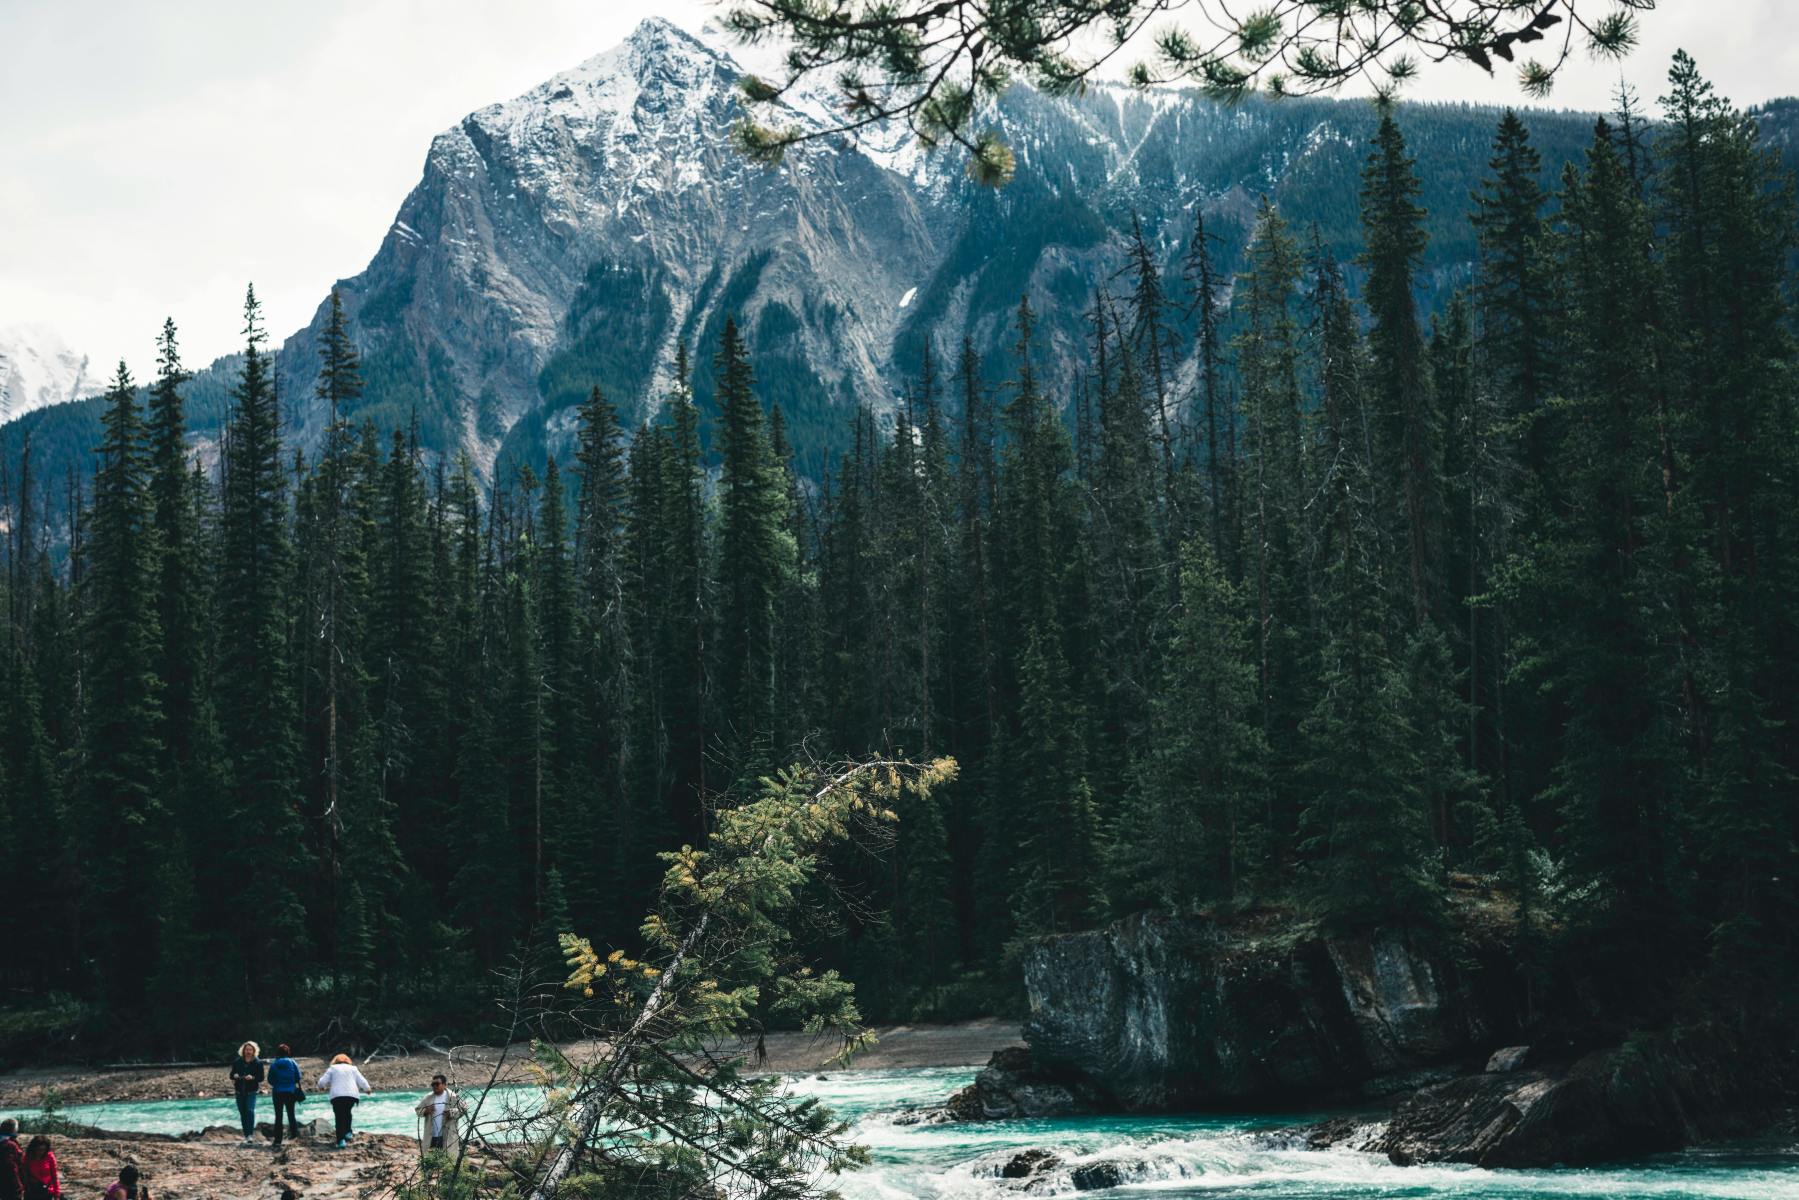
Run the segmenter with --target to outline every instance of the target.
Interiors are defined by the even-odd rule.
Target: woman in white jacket
[[[343,1149],[352,1135],[352,1113],[361,1095],[372,1094],[372,1086],[353,1064],[349,1055],[340,1053],[333,1058],[331,1064],[317,1081],[317,1086],[328,1094],[336,1122],[336,1148]]]

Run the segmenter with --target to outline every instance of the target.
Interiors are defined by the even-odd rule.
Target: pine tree
[[[615,798],[610,830],[613,866],[603,898],[610,921],[628,929],[641,895],[654,884],[659,863],[654,854],[681,844],[674,807],[679,743],[687,725],[700,719],[700,713],[677,711],[688,663],[682,625],[681,593],[670,576],[688,548],[669,541],[670,507],[687,497],[665,477],[676,470],[674,440],[665,426],[643,425],[631,443],[628,476],[630,491],[624,514],[621,592],[637,675],[630,693],[628,774]]]
[[[1301,510],[1310,492],[1299,371],[1298,327],[1294,311],[1301,263],[1298,248],[1279,213],[1264,199],[1258,219],[1244,290],[1245,324],[1234,345],[1243,381],[1242,491],[1244,499],[1243,558],[1255,633],[1259,717],[1264,738],[1275,752],[1274,774],[1283,781],[1297,780],[1293,762],[1297,727],[1311,701],[1304,691],[1303,651],[1307,613],[1307,587],[1301,565]],[[1292,834],[1300,800],[1290,781],[1271,794],[1269,819],[1278,837]]]
[[[1079,555],[1079,499],[1072,474],[1073,457],[1067,434],[1037,382],[1033,341],[1036,318],[1026,298],[1017,311],[1017,381],[1005,414],[1008,436],[995,513],[995,554],[1004,692],[1015,704],[1015,727],[1005,730],[1004,756],[996,755],[990,777],[988,830],[1012,830],[1013,852],[997,837],[987,839],[985,873],[999,873],[1001,861],[1009,861],[1014,922],[1019,929],[1036,932],[1074,928],[1094,917],[1098,895],[1095,806],[1088,779],[1081,693],[1067,647],[1071,629],[1085,621],[1086,575]]]
[[[732,727],[727,734],[736,771],[752,780],[774,770],[774,729],[777,680],[776,602],[794,567],[796,549],[788,525],[788,498],[781,471],[769,444],[764,413],[754,393],[748,353],[733,319],[727,319],[715,364],[720,412],[719,547],[719,695]]]
[[[1019,931],[1028,934],[1060,932],[1089,925],[1100,912],[1097,825],[1092,793],[1085,776],[1084,752],[1078,733],[1082,716],[1069,700],[1068,669],[1053,633],[1032,626],[1016,668],[1019,679],[1018,733],[1008,744],[1009,786],[1014,789],[1015,864],[1011,872],[1014,920]]]
[[[333,291],[320,347],[320,371],[314,392],[325,408],[324,446],[312,471],[295,470],[298,490],[296,548],[305,635],[297,640],[305,770],[302,781],[328,883],[322,903],[311,906],[317,939],[342,963],[346,937],[365,937],[387,965],[386,977],[404,972],[405,952],[399,915],[407,874],[394,832],[392,797],[381,764],[386,740],[379,703],[379,634],[370,623],[378,608],[377,579],[384,547],[381,531],[382,470],[379,440],[372,424],[356,429],[348,414],[363,393],[360,362],[340,295]],[[350,883],[355,881],[366,908],[353,925],[348,907]],[[370,997],[359,980],[349,997],[359,1004]]]
[[[582,409],[577,454],[579,485],[573,549],[575,644],[570,647],[571,669],[562,673],[567,709],[584,713],[585,734],[568,727],[558,733],[559,739],[581,738],[578,776],[563,785],[592,788],[592,794],[570,794],[582,811],[573,828],[578,854],[563,877],[573,885],[575,919],[583,928],[606,928],[601,922],[619,919],[604,880],[616,871],[620,847],[613,844],[632,822],[627,809],[632,788],[648,784],[658,806],[662,797],[653,782],[632,777],[632,758],[653,747],[656,733],[633,724],[634,697],[654,676],[653,643],[643,620],[634,619],[626,594],[628,571],[626,498],[628,483],[624,459],[623,439],[616,412],[596,386]],[[654,523],[660,472],[652,472],[649,489],[640,493]],[[646,554],[658,557],[658,548],[645,547]],[[641,569],[655,572],[653,561]]]
[[[1383,113],[1364,172],[1361,200],[1366,246],[1362,261],[1368,272],[1365,294],[1370,317],[1370,392],[1382,425],[1383,468],[1399,480],[1402,507],[1394,523],[1407,550],[1410,604],[1414,622],[1444,619],[1440,571],[1442,534],[1441,423],[1432,394],[1414,287],[1414,273],[1426,243],[1416,166],[1390,113]]]
[[[189,377],[181,365],[175,324],[167,319],[159,339],[158,376],[150,394],[148,442],[150,480],[158,554],[157,565],[158,621],[162,642],[156,670],[162,682],[163,725],[161,735],[167,757],[166,775],[172,783],[181,779],[192,760],[204,711],[203,673],[209,659],[203,633],[205,613],[202,585],[206,565],[199,544],[198,513],[192,496],[184,401],[180,389]]]
[[[1115,383],[1104,388],[1099,420],[1099,449],[1088,496],[1087,528],[1095,532],[1089,605],[1099,662],[1094,671],[1092,709],[1103,721],[1096,733],[1094,786],[1101,796],[1119,796],[1125,788],[1130,748],[1143,736],[1158,667],[1151,621],[1154,612],[1179,592],[1166,575],[1167,560],[1157,524],[1157,451],[1152,423],[1156,406],[1129,354],[1123,355]],[[1099,347],[1108,340],[1102,331]]]
[[[1663,949],[1674,953],[1685,935],[1678,922],[1679,852],[1685,817],[1679,797],[1686,789],[1680,742],[1682,684],[1674,651],[1683,584],[1671,552],[1684,512],[1670,503],[1663,457],[1668,436],[1659,299],[1664,289],[1657,266],[1644,251],[1652,243],[1647,213],[1630,182],[1605,121],[1597,125],[1583,174],[1570,168],[1563,204],[1563,285],[1570,299],[1570,420],[1559,424],[1552,462],[1568,498],[1552,525],[1535,539],[1527,608],[1535,686],[1562,698],[1562,751],[1542,800],[1557,808],[1571,871],[1597,893],[1584,912],[1592,951],[1621,983],[1655,967],[1640,956],[1611,957],[1653,927]]]
[[[281,460],[279,408],[258,305],[252,288],[245,297],[245,357],[227,425],[223,461],[220,562],[215,597],[219,634],[218,711],[230,772],[231,823],[281,851],[289,869],[273,875],[249,873],[230,879],[227,899],[253,995],[264,996],[276,985],[277,946],[286,961],[305,953],[304,912],[297,887],[308,866],[298,811],[296,712],[291,681],[286,605],[292,578],[285,472]]]
[[[1463,623],[1459,632],[1459,662],[1467,678],[1462,701],[1468,719],[1458,738],[1467,769],[1492,779],[1501,821],[1509,800],[1510,745],[1508,736],[1506,678],[1512,667],[1504,612],[1492,594],[1510,552],[1513,525],[1517,518],[1520,471],[1503,401],[1479,367],[1471,306],[1458,294],[1441,324],[1434,323],[1430,349],[1434,390],[1443,410],[1445,433],[1446,550],[1448,590]],[[1465,823],[1458,836],[1465,842],[1483,836]],[[1439,823],[1447,836],[1449,813],[1439,813]],[[1471,810],[1468,815],[1481,825],[1487,818]]]
[[[593,829],[595,797],[584,754],[586,737],[597,715],[582,684],[583,672],[577,649],[579,639],[576,582],[570,552],[565,483],[554,454],[547,459],[531,561],[532,585],[537,602],[537,629],[540,688],[543,721],[542,760],[538,770],[545,822],[557,845],[552,863],[568,857],[585,858],[579,831]],[[572,852],[564,844],[568,834],[574,834]]]
[[[404,859],[421,867],[424,878],[441,886],[444,843],[440,823],[431,818],[444,793],[443,735],[450,717],[444,691],[446,598],[433,580],[435,541],[442,533],[431,528],[442,516],[430,512],[415,438],[395,429],[380,473],[375,521],[376,548],[371,556],[370,700],[376,740],[373,756],[381,784],[382,802],[389,808]]]
[[[1299,731],[1303,746],[1302,770],[1310,797],[1300,817],[1301,844],[1315,902],[1332,922],[1346,926],[1433,921],[1438,899],[1428,862],[1429,832],[1417,733],[1410,723],[1417,711],[1405,674],[1391,656],[1383,633],[1370,478],[1343,406],[1333,403],[1325,409],[1323,501],[1320,554],[1325,565],[1318,600],[1326,639],[1318,654],[1319,692]]]
[[[1151,724],[1133,761],[1135,780],[1116,827],[1108,863],[1115,906],[1128,909],[1151,903],[1179,913],[1212,901],[1233,902],[1254,888],[1264,852],[1267,748],[1257,717],[1257,676],[1248,616],[1241,594],[1227,581],[1206,537],[1194,537],[1183,547],[1181,599],[1155,696]]]
[[[1688,554],[1699,559],[1681,633],[1691,648],[1694,730],[1687,743],[1698,770],[1699,876],[1707,909],[1716,914],[1710,946],[1712,969],[1733,997],[1739,1026],[1790,977],[1790,920],[1799,896],[1781,859],[1794,819],[1789,797],[1799,758],[1793,695],[1799,631],[1786,600],[1795,581],[1791,526],[1799,481],[1786,383],[1794,355],[1787,294],[1795,221],[1791,177],[1759,143],[1758,122],[1717,95],[1688,54],[1676,53],[1663,103],[1659,219],[1667,231],[1666,268],[1675,308],[1669,357],[1681,378],[1676,413],[1668,420],[1679,447],[1673,458],[1686,511],[1698,525],[1690,547],[1679,529],[1676,571]]]
[[[669,398],[668,453],[660,476],[664,490],[660,504],[661,578],[666,587],[659,626],[657,657],[664,677],[659,687],[666,743],[665,808],[683,839],[696,844],[704,839],[702,799],[708,788],[707,764],[714,697],[714,648],[709,636],[714,600],[711,588],[713,551],[707,528],[698,409],[693,402],[685,343],[678,346],[673,391]]]
[[[155,508],[149,485],[145,430],[133,380],[122,361],[106,398],[82,588],[85,598],[81,802],[94,885],[87,895],[85,923],[93,933],[108,1004],[115,1013],[135,1012],[148,998],[144,988],[157,963],[156,911],[137,891],[157,861],[166,818],[161,799],[161,681],[155,672],[161,640],[157,619]]]
[[[0,813],[9,828],[20,832],[0,855],[0,861],[16,900],[15,978],[48,991],[75,992],[80,951],[75,897],[69,894],[69,881],[76,876],[74,856],[88,831],[74,821],[66,805],[65,781],[54,756],[56,748],[44,722],[39,677],[26,653],[27,641],[16,632],[7,656],[0,712]],[[60,597],[53,591],[36,599],[33,611],[40,616],[59,607]],[[33,637],[30,647],[41,652],[53,648]],[[23,585],[38,590],[39,581],[28,578]]]
[[[1198,388],[1205,431],[1205,477],[1208,519],[1214,554],[1224,564],[1234,559],[1235,539],[1226,537],[1225,500],[1229,490],[1224,477],[1233,464],[1223,450],[1227,430],[1235,426],[1236,416],[1227,405],[1221,377],[1223,366],[1221,353],[1220,294],[1223,285],[1213,259],[1212,246],[1216,238],[1206,229],[1203,205],[1195,205],[1195,224],[1183,261],[1184,278],[1192,294],[1189,310],[1198,317],[1195,345],[1198,358]]]
[[[1154,415],[1156,437],[1160,450],[1162,485],[1160,520],[1166,554],[1170,560],[1184,533],[1176,489],[1177,467],[1176,440],[1171,416],[1170,377],[1178,353],[1167,317],[1168,306],[1156,257],[1144,235],[1138,214],[1133,211],[1131,229],[1126,248],[1127,261],[1133,284],[1131,296],[1133,315],[1131,342],[1144,364],[1144,394]]]

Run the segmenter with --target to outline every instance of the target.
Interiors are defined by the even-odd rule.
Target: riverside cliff
[[[1597,1161],[1751,1131],[1789,1099],[1777,1055],[1728,1033],[1698,1026],[1601,1045],[1590,1012],[1525,1022],[1522,990],[1499,936],[1480,937],[1478,920],[1432,938],[1397,931],[1335,936],[1295,917],[1223,921],[1144,913],[1097,930],[1043,939],[1027,950],[1022,967],[1029,1003],[1024,1050],[1003,1051],[945,1110],[955,1120],[999,1119],[1099,1111],[1154,1112],[1258,1105],[1351,1108],[1359,1115],[1292,1132],[1310,1146],[1354,1145],[1403,1163],[1440,1161],[1511,1167]]]

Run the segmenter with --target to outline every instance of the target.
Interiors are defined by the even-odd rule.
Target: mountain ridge
[[[432,139],[418,184],[401,204],[365,269],[338,282],[369,385],[353,416],[389,429],[417,423],[429,454],[467,452],[490,481],[508,459],[535,465],[572,444],[572,405],[599,384],[631,423],[652,416],[666,387],[675,342],[693,346],[695,397],[710,406],[712,350],[727,313],[739,317],[755,359],[763,402],[783,406],[804,474],[820,476],[856,404],[890,408],[928,343],[947,362],[966,335],[987,359],[990,379],[1007,373],[1011,313],[1023,293],[1039,308],[1041,373],[1058,389],[1070,384],[1085,335],[1080,312],[1117,270],[1117,238],[1137,213],[1178,293],[1178,255],[1202,205],[1226,273],[1236,266],[1260,194],[1270,194],[1297,226],[1316,224],[1328,252],[1348,262],[1358,250],[1356,185],[1375,110],[1364,101],[1293,99],[1222,107],[1192,92],[1097,85],[1081,98],[1057,101],[1018,84],[988,114],[1019,157],[1014,182],[997,192],[967,181],[954,154],[927,155],[902,129],[802,145],[774,169],[746,161],[728,143],[742,63],[714,30],[697,35],[651,17],[623,41],[516,97],[477,109]],[[1421,104],[1404,109],[1408,137],[1423,166],[1432,237],[1425,257],[1427,304],[1468,280],[1472,248],[1466,197],[1483,173],[1497,109]],[[316,445],[324,419],[310,392],[327,300],[308,324],[284,340],[276,354],[294,442]],[[1591,115],[1524,110],[1543,156],[1546,187],[1590,137]],[[195,434],[216,438],[229,358],[198,372]],[[80,421],[51,415],[30,423],[54,457],[85,453],[70,441]],[[819,127],[828,97],[802,90],[778,120]],[[0,451],[15,455],[22,428],[12,423]]]

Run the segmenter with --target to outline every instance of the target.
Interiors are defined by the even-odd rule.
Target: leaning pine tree
[[[721,806],[705,850],[687,846],[667,854],[660,902],[641,926],[647,948],[637,957],[596,949],[586,937],[562,936],[576,1000],[569,1015],[584,1026],[594,1054],[574,1057],[540,1046],[538,1067],[549,1089],[544,1107],[527,1118],[502,1122],[494,1140],[504,1143],[506,1170],[493,1172],[465,1157],[427,1159],[420,1177],[400,1194],[408,1200],[443,1197],[576,1197],[757,1195],[802,1200],[825,1197],[831,1177],[867,1162],[866,1151],[847,1142],[848,1124],[811,1099],[790,1094],[779,1077],[746,1074],[744,1056],[708,1052],[751,1032],[753,1013],[766,1008],[817,1035],[838,1038],[846,1056],[867,1042],[850,984],[832,971],[817,972],[806,962],[792,933],[796,906],[818,880],[831,848],[858,838],[885,839],[895,810],[954,777],[955,763],[946,759],[924,766],[883,759],[826,769],[795,767],[762,782],[759,797],[734,808]]]

